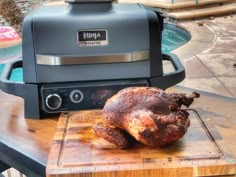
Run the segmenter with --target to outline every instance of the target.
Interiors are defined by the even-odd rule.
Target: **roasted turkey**
[[[94,132],[99,136],[107,140],[122,149],[128,148],[132,143],[134,139],[139,142],[148,146],[161,147],[171,144],[181,138],[186,132],[190,125],[189,114],[186,109],[181,109],[182,104],[189,107],[195,98],[201,96],[195,92],[188,96],[182,93],[168,93],[158,88],[150,87],[129,87],[120,91],[109,99],[107,101],[103,109],[103,121],[98,123],[93,128]]]

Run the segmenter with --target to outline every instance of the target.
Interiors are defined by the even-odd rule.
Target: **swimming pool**
[[[178,48],[186,43],[191,39],[191,35],[189,33],[182,29],[176,26],[171,24],[165,23],[163,32],[162,37],[163,35],[162,42],[162,52],[170,52]]]
[[[176,25],[167,24],[167,22],[164,26],[164,30],[162,36],[162,52],[170,52],[179,47],[183,45],[189,41],[191,37],[189,33],[188,33],[184,30],[175,26]],[[23,79],[23,73],[22,68],[16,68],[18,69],[14,69],[10,79],[14,81],[22,81]],[[14,49],[17,48],[17,49],[22,46],[20,45],[8,51],[16,52],[17,50],[17,53],[15,53],[15,56],[17,56],[19,52],[19,50]],[[0,64],[0,75],[1,75],[4,65],[5,64]],[[19,59],[21,59],[21,56],[18,56]],[[6,56],[6,53],[5,54]]]

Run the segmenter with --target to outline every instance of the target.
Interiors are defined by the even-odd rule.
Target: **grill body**
[[[85,109],[94,109],[103,108],[107,99],[125,87],[138,86],[150,86],[165,89],[183,80],[185,76],[184,68],[176,55],[172,54],[162,54],[161,47],[163,24],[163,18],[159,13],[154,10],[139,4],[114,4],[109,0],[67,0],[70,4],[66,6],[47,6],[37,9],[26,16],[23,23],[23,60],[7,64],[1,77],[0,88],[6,92],[24,98],[25,117],[37,119],[54,115],[62,112]],[[23,83],[16,83],[9,80],[12,70],[17,67],[23,67]],[[176,71],[169,73],[163,73],[163,60],[167,60],[171,62]]]

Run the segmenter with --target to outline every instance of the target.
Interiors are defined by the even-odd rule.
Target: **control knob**
[[[83,91],[77,90],[73,90],[72,92],[71,90],[70,96],[70,100],[74,103],[78,103],[82,102],[82,101],[84,97],[84,96],[82,92]]]
[[[47,107],[53,110],[59,109],[60,108],[62,104],[62,100],[60,96],[61,95],[55,94],[51,94],[47,96],[46,99],[46,103]]]

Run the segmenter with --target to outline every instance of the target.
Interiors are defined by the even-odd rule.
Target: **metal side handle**
[[[172,65],[175,70],[175,71],[167,73],[164,73],[161,77],[153,78],[151,81],[153,86],[157,86],[161,85],[161,88],[164,89],[165,89],[174,85],[184,80],[185,76],[185,69],[178,57],[178,56],[172,53],[163,53],[163,60],[165,60],[170,61]]]
[[[7,63],[4,68],[2,74],[0,78],[0,90],[7,93],[17,96],[22,97],[24,100],[24,107],[25,117],[28,118],[35,118],[37,119],[41,117],[41,109],[39,105],[40,101],[39,92],[39,86],[36,84],[20,82],[15,82],[10,80],[10,77],[12,73],[13,69],[17,68],[22,67],[22,60],[18,60],[10,63]]]
[[[167,81],[167,83],[165,83],[169,86],[167,88],[176,84],[184,80],[185,76],[185,69],[177,55],[176,55],[172,53],[164,53],[163,56],[163,60],[165,60],[170,61],[172,65],[175,70],[175,71],[167,73],[164,73],[163,75],[163,79]]]
[[[22,60],[16,60],[16,61],[5,64],[2,74],[0,78],[0,90],[2,90],[4,92],[17,96],[24,97],[27,91],[26,88],[27,90],[28,85],[22,82],[18,82],[12,81],[11,82],[10,77],[12,73],[13,69],[17,68],[22,67]]]
[[[185,69],[177,55],[172,53],[164,53],[163,56],[163,60],[165,60],[170,61],[175,70],[175,71],[167,73],[164,73],[164,77],[169,75],[173,75],[171,76],[176,75],[176,76],[178,75],[182,76],[183,73],[185,78]]]

